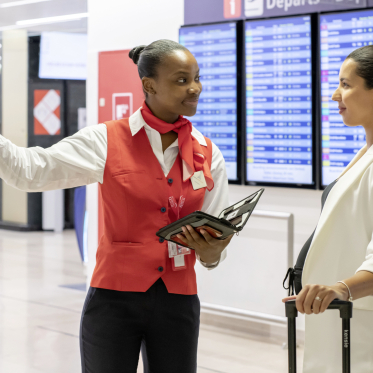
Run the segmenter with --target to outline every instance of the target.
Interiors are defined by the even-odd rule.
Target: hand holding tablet
[[[223,210],[220,214],[218,218],[200,211],[197,211],[182,218],[164,227],[157,232],[156,235],[169,241],[185,246],[185,244],[176,236],[183,233],[182,227],[189,225],[199,232],[203,229],[216,239],[222,240],[242,230],[246,224],[251,214],[265,189],[263,188],[239,202]]]

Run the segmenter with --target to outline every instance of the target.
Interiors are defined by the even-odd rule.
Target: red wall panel
[[[139,77],[137,67],[129,57],[129,50],[117,51],[103,52],[99,53],[99,122],[101,123],[108,120],[119,119],[117,115],[120,111],[124,118],[129,116],[140,107],[144,99],[144,95],[142,89],[141,81]],[[129,106],[126,112],[126,106]],[[117,109],[123,108],[122,111]]]

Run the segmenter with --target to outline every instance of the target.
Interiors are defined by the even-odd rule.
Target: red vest
[[[187,269],[173,272],[171,259],[169,258],[167,241],[161,242],[155,233],[161,228],[177,219],[168,203],[170,184],[172,178],[172,191],[175,198],[179,198],[182,185],[182,163],[179,155],[167,177],[166,177],[152,149],[144,128],[132,137],[128,119],[123,120],[107,122],[108,151],[103,182],[100,186],[102,198],[104,229],[104,234],[100,240],[96,258],[96,264],[91,283],[92,287],[122,291],[145,292],[161,277],[170,293],[190,295],[197,293],[196,276],[194,268],[196,260],[194,251],[185,257]],[[180,213],[180,218],[202,208],[206,188],[194,191],[191,182],[188,182],[189,188],[185,204]],[[206,137],[207,147],[201,146],[211,169],[212,151],[212,143]]]

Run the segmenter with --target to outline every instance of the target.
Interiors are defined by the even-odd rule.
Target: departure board
[[[180,43],[189,49],[191,53],[195,56],[200,68],[200,72],[203,89],[195,116],[188,118],[197,129],[205,136],[211,139],[219,148],[224,156],[228,178],[233,181],[238,179],[237,164],[237,45],[236,41],[237,33],[235,23],[209,25],[190,27],[184,27],[180,29]]]
[[[353,158],[359,149],[365,145],[365,132],[363,127],[348,127],[344,124],[338,108],[338,103],[330,98],[339,85],[339,71],[342,64],[349,53],[358,48],[373,43],[373,10],[367,11],[337,13],[320,16],[321,76],[322,144],[322,184],[327,185],[337,179],[343,170]]]
[[[246,119],[247,163],[246,182],[313,185],[313,174],[312,106],[312,86],[311,35],[310,16],[303,16],[257,21],[249,21],[245,22],[246,76]]]

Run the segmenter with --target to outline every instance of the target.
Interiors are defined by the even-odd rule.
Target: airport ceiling
[[[19,28],[27,29],[28,33],[36,35],[44,31],[53,31],[68,32],[87,33],[87,0],[0,0],[0,38],[1,32],[8,29]]]

